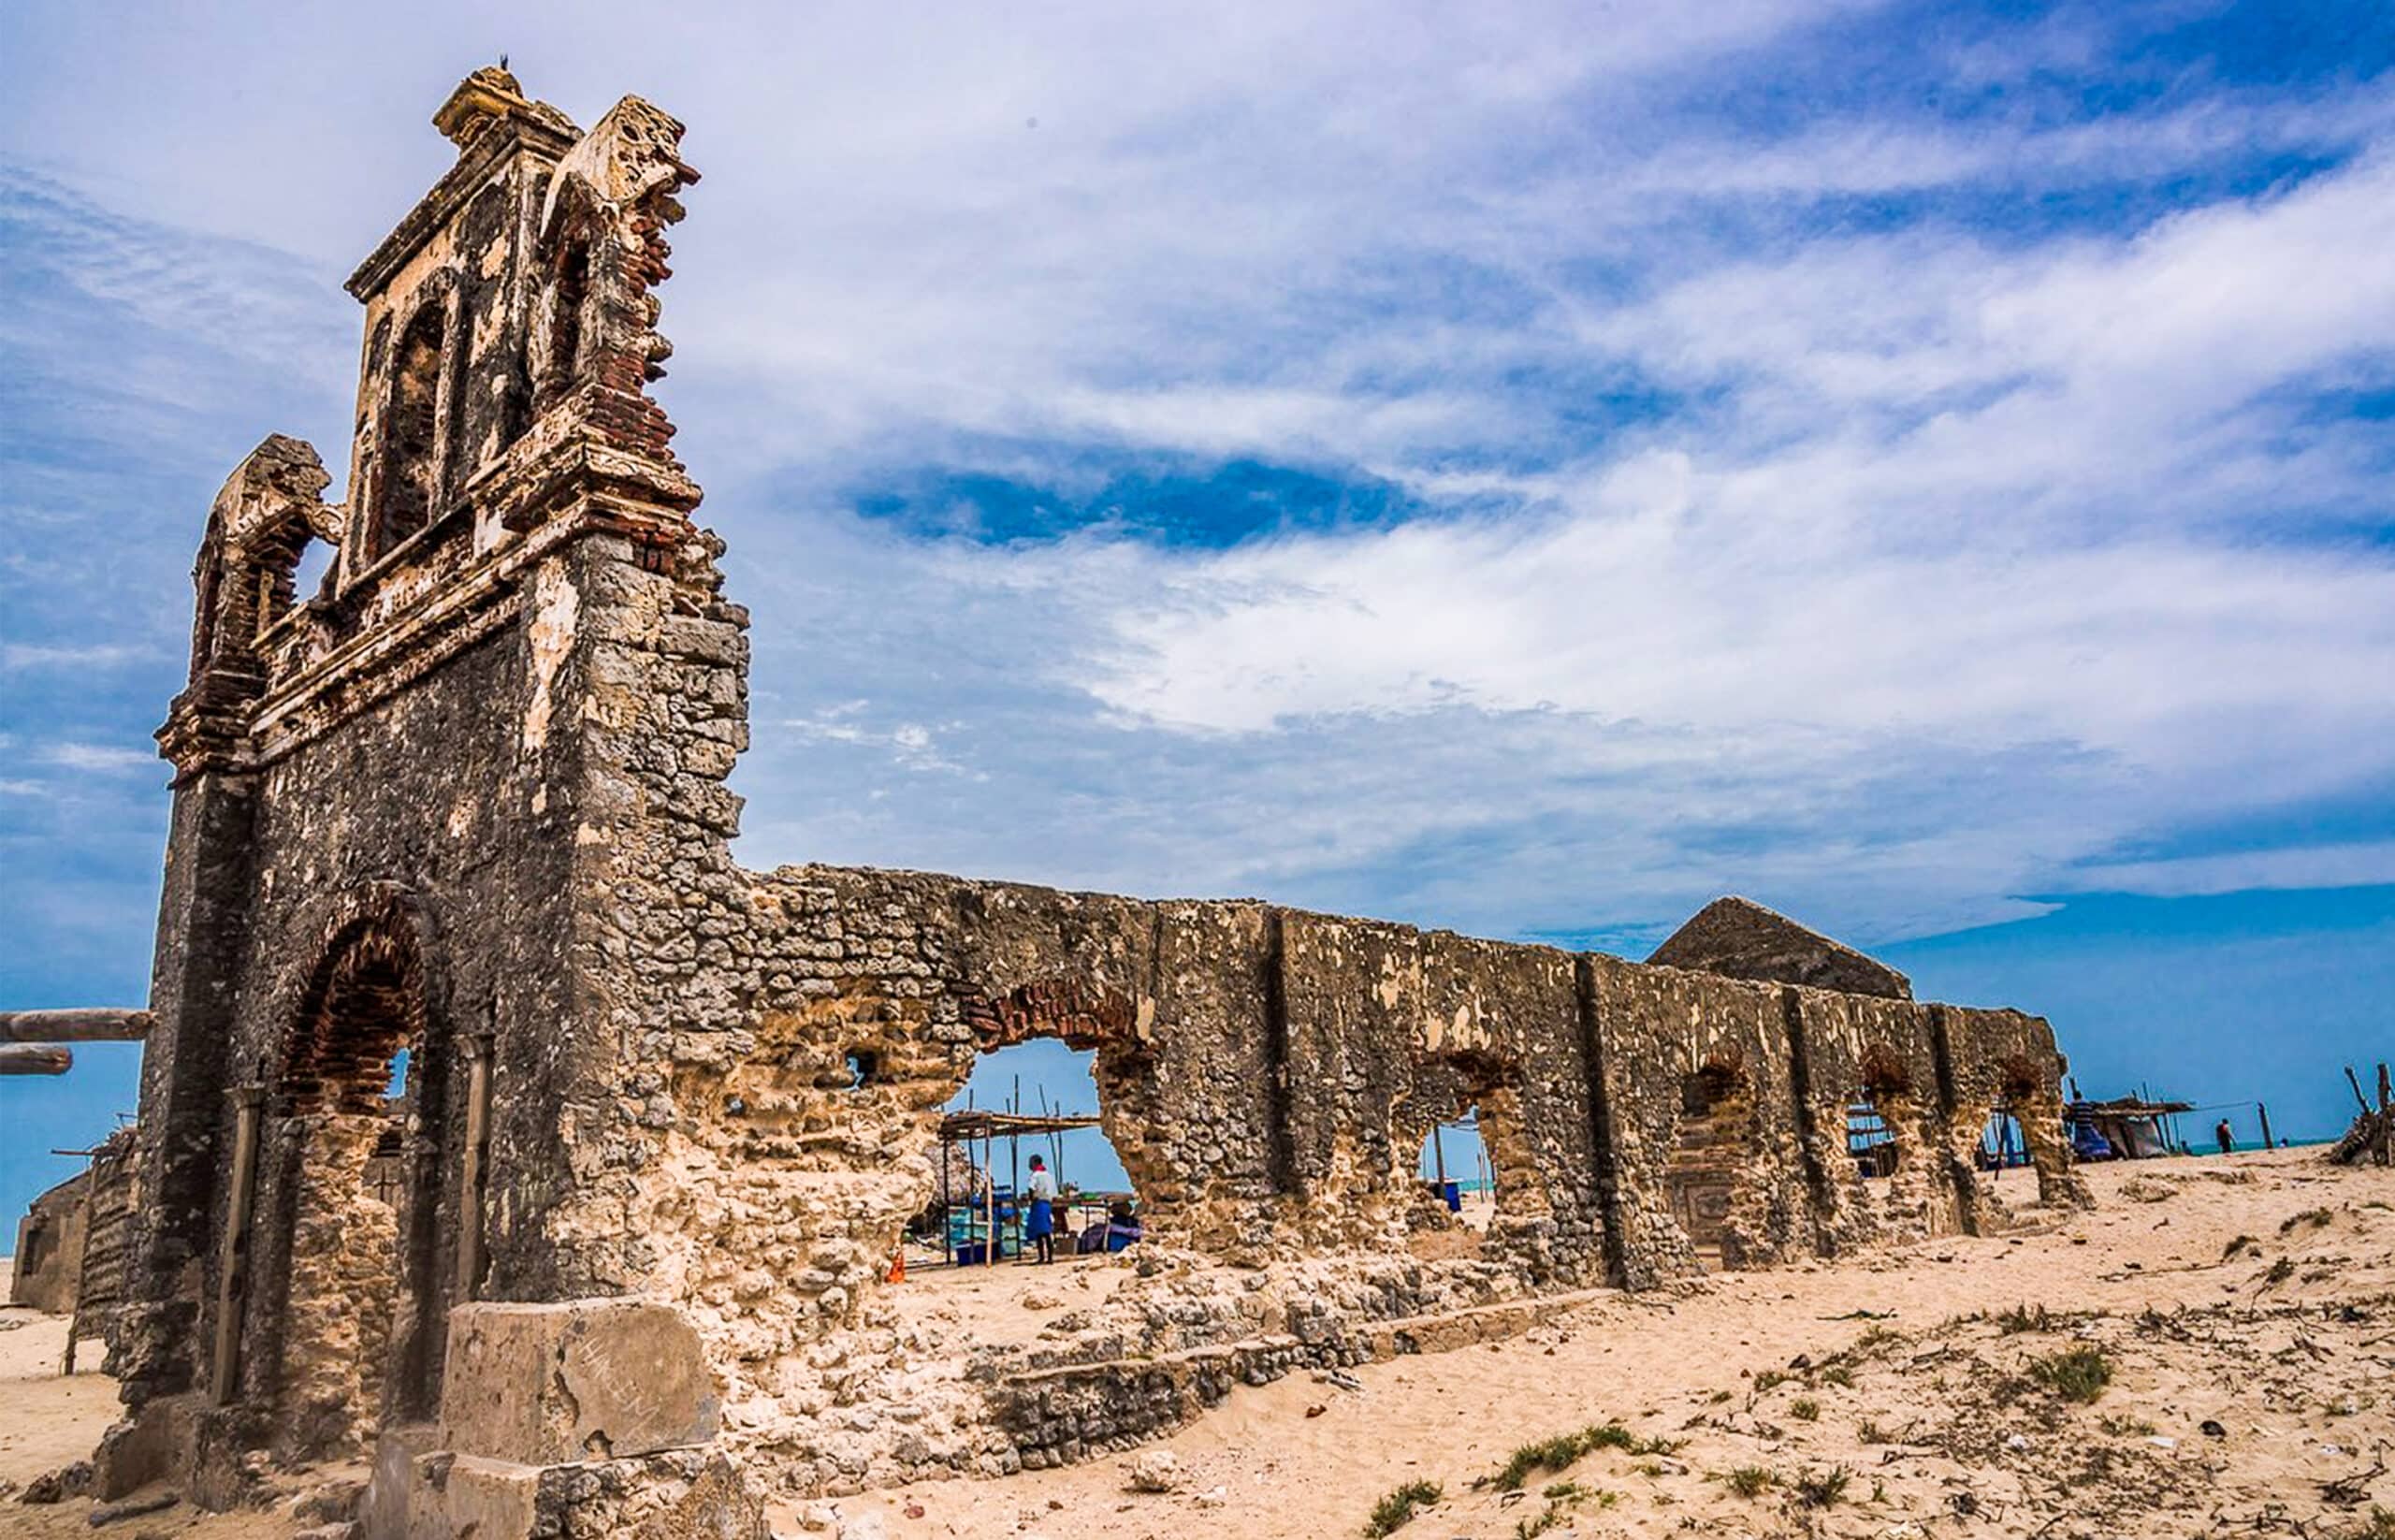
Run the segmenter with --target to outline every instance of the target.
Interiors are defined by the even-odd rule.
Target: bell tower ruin
[[[762,1538],[767,1502],[1071,1461],[1131,1446],[1251,1382],[1514,1332],[1597,1291],[2013,1223],[2024,1197],[1974,1164],[1990,1116],[2018,1120],[2041,1208],[2083,1200],[2061,1134],[2058,1054],[2038,1017],[1913,1001],[1902,978],[1752,905],[1716,909],[1649,964],[1233,900],[1145,900],[872,868],[744,869],[731,852],[741,804],[723,783],[747,744],[748,613],[729,601],[653,384],[666,356],[657,298],[689,169],[673,117],[628,96],[587,130],[483,68],[435,113],[457,158],[349,281],[366,313],[349,477],[340,501],[312,447],[269,436],[217,493],[199,543],[191,674],[157,737],[175,772],[124,1268],[109,1357],[127,1407],[94,1460],[104,1496],[164,1479],[211,1508],[303,1486],[330,1460],[367,1459],[374,1475],[350,1518],[368,1540],[578,1533]],[[918,1315],[888,1274],[902,1234],[940,1191],[942,1116],[981,1053],[1043,1037],[1092,1053],[1105,1131],[1137,1190],[1143,1250],[1103,1309],[1037,1342],[971,1342]],[[1487,1228],[1468,1235],[1416,1179],[1425,1137],[1475,1108],[1495,1179]],[[1850,1140],[1858,1103],[1881,1133],[1866,1168]],[[321,588],[298,591],[303,557],[333,547]]]
[[[474,1300],[551,1300],[627,1287],[621,1213],[601,1219],[619,1047],[606,988],[614,862],[654,852],[631,824],[695,827],[719,844],[738,815],[720,781],[745,740],[743,613],[717,597],[716,542],[689,519],[702,493],[669,450],[674,429],[647,391],[670,349],[655,327],[679,194],[698,174],[679,159],[680,123],[630,96],[586,132],[495,67],[470,75],[433,117],[457,159],[348,281],[365,317],[348,483],[341,501],[310,444],[271,435],[229,477],[210,513],[197,563],[191,677],[157,736],[174,769],[173,813],[153,979],[130,1293],[110,1359],[134,1412],[102,1452],[109,1488],[174,1473],[204,1502],[232,1502],[256,1453],[283,1462],[427,1447],[437,1429],[452,1312]],[[302,555],[316,541],[333,547],[321,589],[296,591]],[[643,735],[651,705],[689,691],[670,730]]]

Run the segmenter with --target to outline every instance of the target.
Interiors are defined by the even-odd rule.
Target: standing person
[[[1024,1237],[1036,1242],[1038,1262],[1052,1263],[1053,1202],[1057,1193],[1055,1183],[1046,1169],[1043,1157],[1036,1154],[1030,1157],[1027,1186],[1031,1200]]]
[[[2233,1131],[2229,1120],[2225,1117],[2219,1121],[2215,1130],[2215,1137],[2221,1153],[2225,1155],[2232,1153],[2234,1145]]]

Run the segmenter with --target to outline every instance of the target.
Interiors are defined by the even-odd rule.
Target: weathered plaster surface
[[[747,741],[747,631],[648,385],[669,350],[653,328],[683,167],[676,123],[629,97],[588,135],[486,69],[442,109],[459,162],[352,280],[368,328],[347,502],[328,507],[313,451],[272,438],[226,484],[202,545],[192,681],[159,736],[177,772],[135,1178],[142,1194],[112,1358],[132,1415],[103,1453],[104,1485],[175,1473],[206,1503],[238,1501],[261,1468],[372,1446],[371,1526],[745,1533],[759,1496],[1067,1460],[1147,1435],[1248,1379],[1511,1331],[1584,1291],[1832,1252],[1876,1238],[2006,1222],[1965,1155],[1997,1101],[2041,1124],[2058,1111],[2053,1035],[2034,1018],[1663,966],[1240,902],[1143,901],[906,872],[812,866],[750,873],[732,858],[741,803],[723,783]],[[936,1118],[981,1053],[1041,1036],[1094,1051],[1105,1128],[1139,1192],[1152,1237],[1106,1309],[1069,1314],[1030,1346],[982,1344],[902,1319],[882,1279],[902,1225],[934,1195]],[[1424,1201],[1413,1168],[1427,1131],[1476,1108],[1497,1180],[1495,1220],[1475,1236]],[[566,1361],[595,1341],[613,1344],[562,1398],[480,1417],[459,1363]],[[1897,1176],[1866,1184],[1844,1152],[1847,1097],[1874,1096],[1905,1146]],[[301,599],[289,575],[309,539],[339,542],[325,590]],[[2066,1148],[2032,1139],[2048,1199],[2072,1198]]]

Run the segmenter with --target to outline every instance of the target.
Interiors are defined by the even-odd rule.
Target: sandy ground
[[[1227,1540],[1360,1535],[1380,1499],[1411,1481],[1440,1489],[1397,1533],[1406,1540],[1513,1540],[1674,1535],[1978,1536],[2395,1535],[2395,1516],[2373,1530],[2372,1507],[2395,1499],[2395,1172],[2327,1170],[2301,1150],[2091,1169],[2099,1208],[2042,1234],[1941,1241],[1849,1262],[1712,1278],[1678,1294],[1609,1298],[1527,1337],[1486,1348],[1365,1367],[1349,1388],[1301,1375],[1250,1390],[1159,1445],[1182,1468],[1180,1490],[1152,1495],[1126,1490],[1128,1456],[994,1481],[955,1481],[840,1500],[840,1517],[878,1516],[891,1540],[954,1536],[976,1540]],[[0,1480],[23,1478],[93,1439],[110,1415],[104,1379],[57,1380],[51,1322],[0,1332]],[[245,1540],[289,1533],[291,1523],[269,1516],[227,1517],[195,1526],[179,1510],[123,1524],[123,1533]],[[950,1302],[1001,1315],[1041,1269],[945,1280]],[[0,1534],[86,1534],[87,1503],[0,1507]],[[1548,1449],[1510,1491],[1496,1480],[1519,1448],[1615,1422],[1620,1431]],[[2071,1402],[2039,1373],[2074,1359],[2110,1373],[2092,1402]],[[784,1533],[824,1513],[777,1513]]]

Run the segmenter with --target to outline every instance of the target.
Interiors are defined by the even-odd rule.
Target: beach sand
[[[1130,1492],[1127,1455],[997,1480],[942,1482],[777,1510],[777,1533],[876,1515],[888,1536],[1023,1540],[1236,1540],[1360,1534],[1377,1502],[1411,1481],[1441,1492],[1397,1533],[1413,1540],[1674,1535],[1985,1536],[2366,1535],[2373,1506],[2395,1502],[2395,1171],[2327,1169],[2311,1150],[2089,1168],[2098,1208],[2038,1234],[1940,1240],[1847,1260],[1708,1278],[1684,1290],[1609,1297],[1515,1341],[1357,1369],[1351,1388],[1302,1374],[1235,1393],[1215,1412],[1141,1451],[1168,1450],[1182,1473],[1177,1491]],[[0,1481],[21,1481],[89,1446],[114,1411],[104,1378],[54,1374],[64,1323],[36,1318],[0,1335]],[[217,1537],[285,1536],[298,1526],[285,1515],[225,1516],[199,1523],[183,1508],[124,1522],[121,1533]],[[28,1508],[0,1500],[0,1534],[89,1534],[87,1501]],[[1568,1439],[1507,1491],[1494,1482],[1518,1448],[1614,1423],[1589,1450]],[[951,1301],[1003,1313],[1040,1270],[1003,1270]],[[2110,1373],[2094,1401],[2073,1402],[2040,1376],[2075,1363]]]

